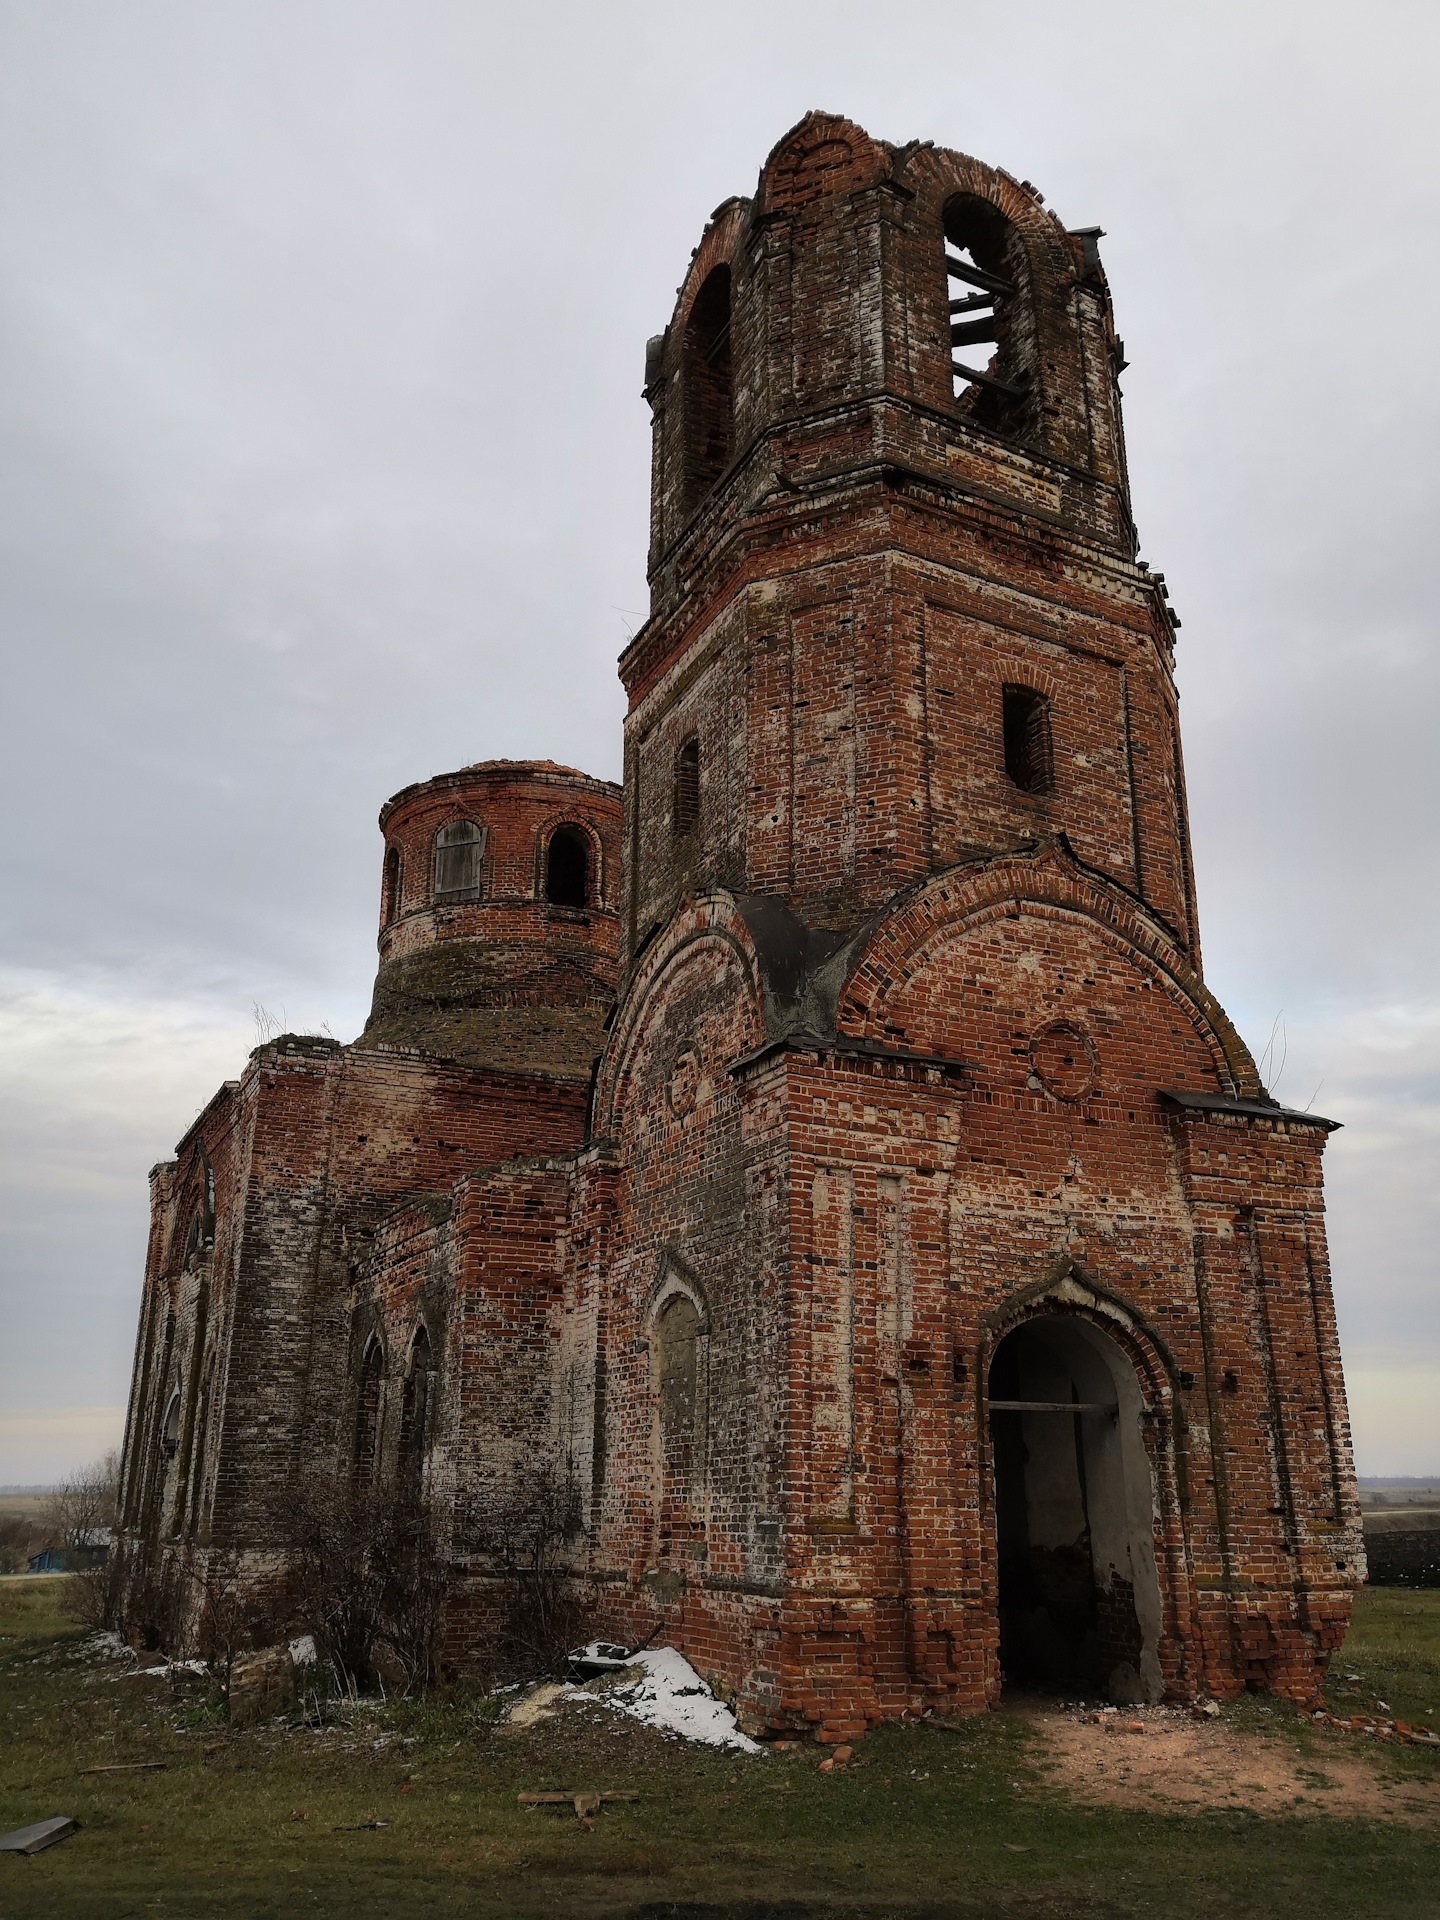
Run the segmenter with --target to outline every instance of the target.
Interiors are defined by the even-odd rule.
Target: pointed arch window
[[[944,214],[944,253],[953,394],[981,424],[1002,427],[1013,415],[1029,384],[1029,371],[1023,364],[1017,325],[1018,289],[1015,273],[1019,248],[1009,222],[989,201],[965,193],[950,200]]]
[[[573,908],[583,908],[587,905],[590,889],[590,851],[587,837],[581,829],[573,826],[559,826],[552,834],[546,851],[545,898],[550,904]]]
[[[698,736],[693,734],[682,742],[676,754],[674,779],[673,828],[676,835],[683,835],[693,830],[700,820],[700,753]]]
[[[383,1351],[378,1340],[372,1339],[368,1345],[362,1365],[357,1404],[354,1456],[354,1483],[360,1489],[370,1488],[375,1478],[379,1449],[381,1402],[383,1378]]]
[[[172,1392],[163,1423],[161,1439],[162,1449],[167,1459],[175,1456],[179,1446],[182,1410],[182,1398],[178,1384]]]
[[[401,1477],[413,1484],[421,1479],[429,1436],[433,1354],[427,1330],[423,1325],[418,1328],[412,1341],[403,1394],[399,1451]]]
[[[699,505],[730,464],[733,432],[733,388],[731,342],[731,270],[724,263],[713,268],[696,295],[686,327],[683,346],[684,460],[687,511]]]
[[[435,842],[434,893],[437,903],[479,898],[484,832],[474,821],[463,820],[449,823],[438,830]]]
[[[677,1291],[662,1303],[654,1323],[654,1360],[661,1459],[660,1510],[660,1552],[667,1556],[692,1536],[697,1524],[692,1510],[704,1476],[706,1400],[702,1361],[701,1336],[706,1330],[697,1306],[688,1294]]]

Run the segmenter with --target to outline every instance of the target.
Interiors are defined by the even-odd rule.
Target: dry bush
[[[79,1548],[92,1543],[92,1535],[111,1532],[115,1525],[120,1463],[118,1453],[114,1450],[68,1476],[52,1492],[39,1512],[45,1544],[59,1547]]]
[[[314,1483],[288,1510],[281,1535],[288,1564],[288,1597],[293,1618],[314,1634],[319,1648],[343,1686],[359,1686],[378,1674],[393,1679],[406,1694],[422,1691],[434,1677],[439,1626],[449,1582],[430,1503],[410,1488],[358,1488],[344,1480]]]
[[[28,1514],[0,1513],[0,1574],[25,1573],[29,1559],[44,1544],[43,1531],[36,1516]]]
[[[488,1557],[497,1579],[499,1604],[493,1665],[500,1677],[527,1678],[563,1669],[566,1654],[591,1636],[593,1606],[572,1570],[583,1540],[583,1509],[577,1485],[544,1465],[522,1470],[471,1508],[464,1531],[468,1545]]]
[[[66,1610],[94,1627],[111,1627],[142,1650],[177,1654],[185,1643],[193,1614],[191,1580],[184,1550],[162,1554],[152,1543],[115,1541],[104,1566],[79,1572],[71,1578]]]

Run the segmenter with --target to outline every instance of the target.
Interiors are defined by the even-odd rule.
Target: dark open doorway
[[[1140,1430],[1141,1396],[1135,1370],[1121,1348],[1097,1327],[1075,1316],[1051,1315],[1026,1323],[1000,1342],[990,1369],[990,1427],[993,1445],[1002,1670],[1007,1684],[1107,1696],[1119,1703],[1159,1699],[1162,1689],[1158,1655],[1160,1604],[1155,1558],[1152,1477]]]

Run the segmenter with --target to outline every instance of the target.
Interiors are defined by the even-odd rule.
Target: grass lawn
[[[63,1812],[82,1821],[78,1835],[36,1857],[0,1856],[0,1913],[42,1916],[213,1916],[541,1914],[798,1920],[805,1915],[1046,1916],[1309,1916],[1313,1913],[1431,1920],[1440,1908],[1440,1837],[1422,1827],[1320,1815],[1263,1819],[1249,1810],[1164,1814],[1082,1806],[1048,1782],[1044,1747],[1025,1720],[1002,1713],[946,1729],[886,1728],[865,1742],[849,1770],[821,1776],[812,1751],[750,1759],[686,1747],[607,1712],[573,1713],[523,1733],[497,1730],[493,1704],[474,1697],[350,1710],[323,1732],[299,1726],[231,1734],[204,1678],[140,1678],[80,1654],[85,1630],[61,1613],[67,1582],[56,1579],[0,1583],[0,1830]],[[1440,1593],[1365,1591],[1337,1675],[1331,1702],[1341,1711],[1381,1698],[1412,1722],[1440,1703]],[[519,1809],[516,1792],[554,1787],[635,1791],[638,1801],[606,1808],[588,1833],[569,1811]],[[1356,1738],[1315,1731],[1277,1703],[1247,1702],[1229,1712],[1248,1736],[1323,1744]],[[1374,1748],[1374,1764],[1401,1777],[1435,1776],[1433,1753]],[[165,1771],[82,1775],[82,1768],[163,1759]]]

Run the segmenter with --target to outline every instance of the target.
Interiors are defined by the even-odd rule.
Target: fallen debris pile
[[[675,1648],[648,1648],[626,1656],[623,1662],[609,1652],[595,1652],[588,1648],[571,1660],[592,1659],[600,1672],[585,1684],[548,1683],[532,1690],[511,1709],[506,1725],[516,1729],[525,1729],[553,1716],[561,1705],[598,1705],[614,1710],[658,1731],[700,1744],[757,1755],[765,1748],[739,1731],[733,1710],[714,1695],[708,1685]]]
[[[1368,1719],[1362,1716],[1348,1718],[1336,1716],[1322,1708],[1311,1714],[1312,1724],[1329,1726],[1393,1744],[1430,1748],[1440,1747],[1440,1738],[1428,1726],[1413,1727],[1401,1720],[1383,1719]]]

